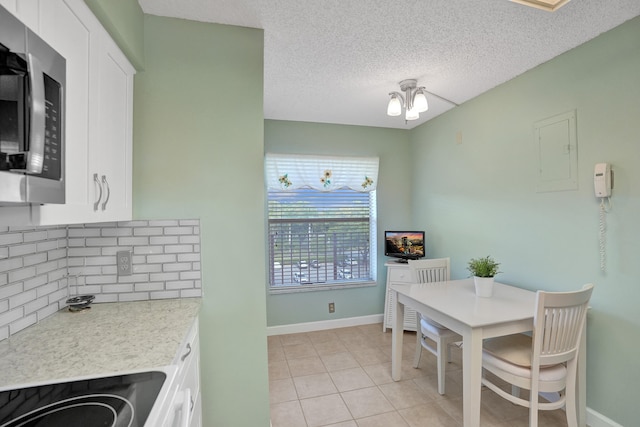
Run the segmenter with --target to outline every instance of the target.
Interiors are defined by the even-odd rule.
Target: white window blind
[[[375,281],[375,246],[375,220],[376,214],[375,191],[363,191],[361,184],[358,190],[347,187],[329,190],[322,185],[323,190],[308,187],[290,189],[294,185],[282,186],[280,180],[273,180],[280,188],[268,188],[268,227],[269,281],[272,289],[284,289],[292,287],[305,287],[351,285]],[[297,180],[300,175],[271,169],[271,173],[282,174]],[[317,164],[314,170],[331,171],[330,177],[335,177],[334,169],[327,169],[325,164]],[[377,158],[374,172],[369,174],[377,180]],[[367,187],[376,187],[371,182]],[[323,162],[321,157],[316,162]],[[308,163],[313,159],[305,159]],[[269,167],[264,169],[269,173]]]

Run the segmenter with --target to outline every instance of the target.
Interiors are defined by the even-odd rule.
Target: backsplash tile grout
[[[143,220],[48,227],[0,227],[0,341],[64,308],[68,296],[96,294],[95,302],[118,302],[157,299],[202,297],[200,242],[200,221],[196,219],[176,220]],[[116,262],[117,251],[132,251],[132,275],[119,277]]]

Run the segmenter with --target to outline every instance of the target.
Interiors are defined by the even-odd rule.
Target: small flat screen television
[[[425,231],[385,231],[384,237],[385,241],[385,256],[399,258],[399,262],[406,262],[410,259],[418,259],[425,256],[424,244],[425,238]]]

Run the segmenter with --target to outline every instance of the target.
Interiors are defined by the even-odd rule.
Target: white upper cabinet
[[[133,68],[110,36],[104,31],[101,39],[98,62],[97,85],[98,112],[95,127],[98,133],[94,135],[96,144],[91,147],[90,158],[92,167],[90,173],[99,180],[102,192],[94,195],[94,205],[100,221],[130,220],[132,215],[132,146]],[[93,188],[100,190],[97,182]]]
[[[133,76],[135,71],[127,59],[82,0],[48,0],[39,2],[39,29],[41,37],[54,47],[67,60],[66,103],[66,201],[65,205],[41,205],[34,214],[34,223],[43,225],[130,220],[132,215],[131,205]]]

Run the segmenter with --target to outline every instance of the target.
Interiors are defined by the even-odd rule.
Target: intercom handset
[[[594,176],[594,188],[596,197],[610,197],[612,189],[612,173],[611,168],[609,163],[599,163],[595,165]]]
[[[601,271],[605,272],[606,262],[606,214],[611,208],[611,197],[613,185],[613,176],[610,164],[608,163],[599,163],[595,165],[594,174],[594,186],[595,196],[600,198],[599,221],[599,241],[600,263]],[[608,199],[608,208],[605,204],[605,199]]]

